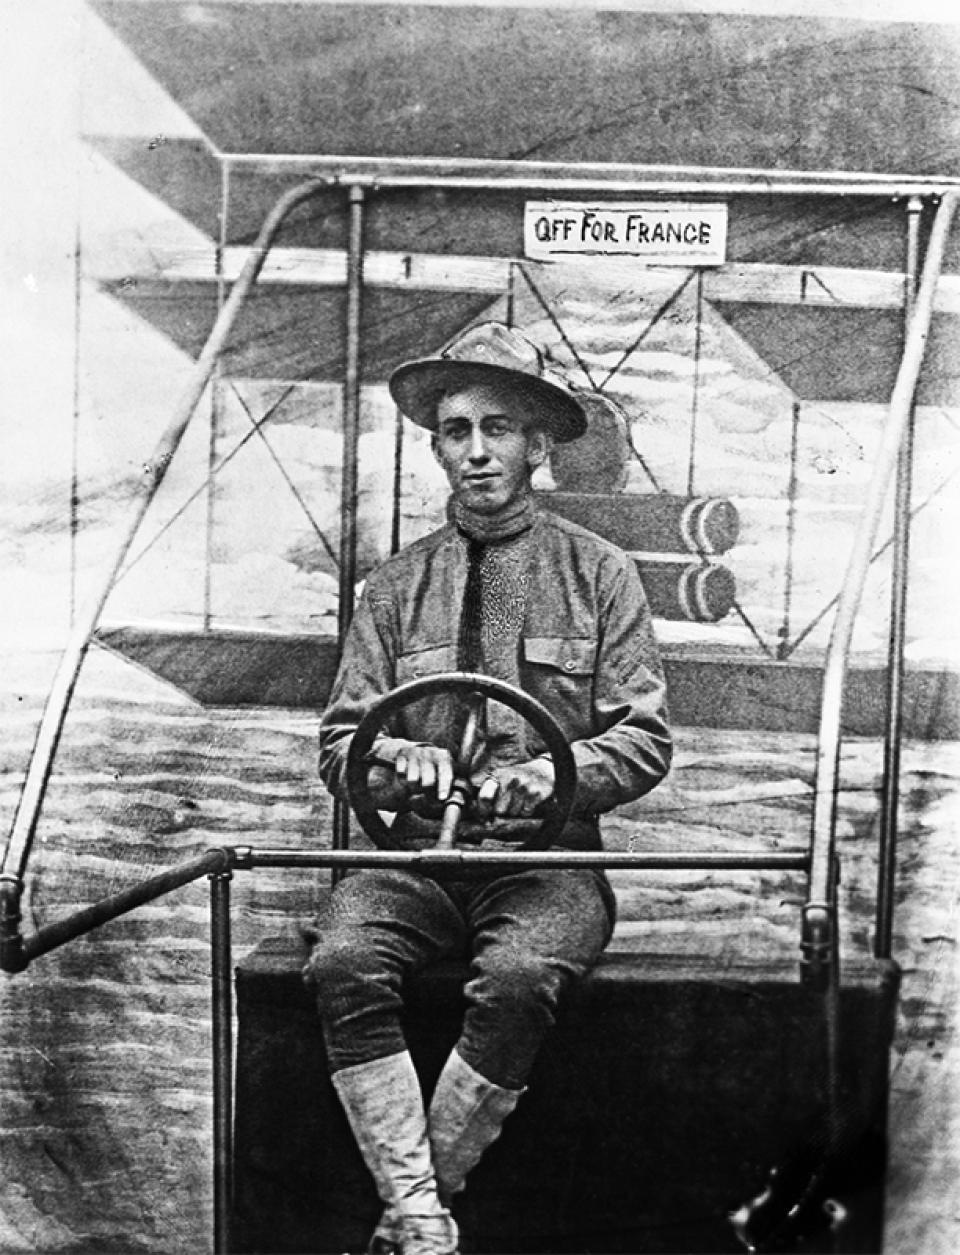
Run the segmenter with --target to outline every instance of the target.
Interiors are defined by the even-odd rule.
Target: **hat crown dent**
[[[541,377],[545,374],[543,356],[537,346],[516,330],[503,324],[487,322],[473,327],[446,347],[441,354],[444,359],[466,363],[475,362],[485,365],[492,365]]]

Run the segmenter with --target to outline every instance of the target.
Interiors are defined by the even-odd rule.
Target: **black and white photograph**
[[[960,1248],[960,161],[960,14],[932,0],[0,0],[0,1255],[951,1255]]]

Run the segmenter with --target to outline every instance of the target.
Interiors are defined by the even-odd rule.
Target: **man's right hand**
[[[454,775],[452,758],[448,751],[432,745],[412,742],[397,738],[383,738],[375,744],[367,779],[371,798],[378,809],[395,810],[402,805],[421,800],[428,804],[443,804],[449,797]]]

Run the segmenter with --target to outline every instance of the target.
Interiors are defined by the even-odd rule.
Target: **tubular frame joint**
[[[224,851],[229,860],[229,865],[232,869],[241,870],[250,870],[254,867],[253,850],[252,846],[240,846],[238,847],[228,847]]]
[[[434,847],[418,851],[416,862],[416,867],[437,868],[463,865],[462,850],[452,847]]]
[[[219,855],[221,860],[221,867],[213,869],[207,873],[209,878],[214,878],[220,875],[230,876],[235,868],[241,865],[240,856],[245,853],[249,855],[249,847],[231,847],[211,846],[204,852],[208,855]]]
[[[823,992],[828,986],[830,974],[834,967],[836,940],[835,909],[827,902],[809,902],[804,905],[802,919],[800,975],[801,983],[819,992]]]
[[[22,972],[28,966],[28,959],[25,952],[23,938],[20,931],[21,917],[20,905],[23,885],[19,878],[9,873],[2,873],[0,877],[0,969],[11,974]]]

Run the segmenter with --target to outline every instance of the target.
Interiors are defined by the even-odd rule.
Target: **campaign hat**
[[[432,431],[437,431],[437,406],[441,396],[468,386],[480,384],[508,387],[523,399],[535,425],[550,433],[556,441],[563,443],[576,439],[586,431],[587,420],[576,395],[561,376],[547,367],[542,353],[522,332],[498,322],[484,322],[470,328],[442,349],[438,355],[404,363],[393,372],[388,382],[389,391],[401,412],[415,423]]]

